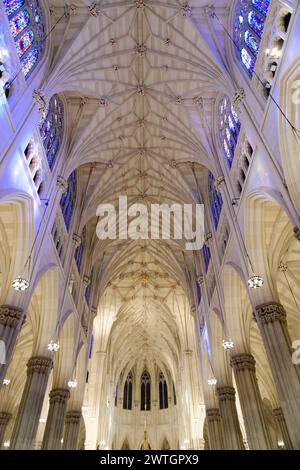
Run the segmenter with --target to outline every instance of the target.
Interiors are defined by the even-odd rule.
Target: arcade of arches
[[[300,449],[300,107],[300,8],[298,0],[114,0],[109,2],[86,0],[0,0],[0,437],[2,449],[208,449]],[[127,196],[128,204],[204,204],[204,247],[186,251],[185,240],[140,237],[104,239],[97,237],[98,204],[112,204],[118,209],[120,196]]]

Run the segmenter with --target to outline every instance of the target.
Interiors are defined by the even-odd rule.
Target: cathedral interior
[[[4,450],[300,450],[300,1],[293,0],[0,0],[0,447]],[[202,206],[204,222],[202,247],[187,251],[184,238],[147,236],[104,238],[98,237],[99,207],[110,205],[120,210],[120,197],[149,209],[154,205]],[[164,231],[160,220],[157,229]]]

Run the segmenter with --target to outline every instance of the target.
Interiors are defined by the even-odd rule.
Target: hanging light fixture
[[[11,380],[7,378],[4,378],[3,383],[3,385],[8,386],[10,384]]]
[[[29,286],[29,281],[24,278],[20,277],[18,277],[12,281],[12,287],[17,291],[21,291],[23,292],[27,290]]]
[[[213,386],[217,384],[217,379],[213,378],[209,379],[208,380],[208,384],[211,386]]]
[[[57,352],[59,349],[60,345],[58,339],[57,341],[53,340],[51,340],[48,345],[48,350],[52,352]]]
[[[71,388],[76,388],[78,383],[77,384],[77,380],[75,379],[70,379],[68,382],[68,387]]]
[[[234,347],[234,342],[230,339],[224,339],[222,343],[224,349],[226,350],[233,349]]]
[[[259,275],[253,274],[253,276],[252,274],[248,280],[248,286],[253,289],[256,289],[262,287],[264,283],[264,279]]]

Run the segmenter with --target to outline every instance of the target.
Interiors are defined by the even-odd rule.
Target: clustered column
[[[243,439],[242,434],[240,428],[236,406],[235,395],[235,389],[230,386],[225,386],[221,387],[217,387],[216,391],[218,396],[220,413],[221,415],[224,433],[224,442],[226,450],[235,450],[244,449]]]
[[[67,403],[70,396],[70,393],[68,389],[54,389],[50,392],[49,399],[50,397],[49,404],[50,403],[48,415],[45,430],[42,446],[42,450],[59,450],[63,447],[61,443],[63,436],[64,422],[66,417]]]
[[[31,449],[33,447],[39,423],[39,420],[45,396],[49,375],[53,365],[52,359],[45,357],[32,357],[27,364],[27,380],[24,388],[20,405],[18,411],[12,437],[11,448],[21,450]]]
[[[81,412],[77,411],[69,411],[66,415],[65,425],[65,429],[63,441],[63,449],[70,450],[77,450],[81,418]]]
[[[12,417],[12,414],[10,413],[4,412],[0,412],[0,450],[3,444],[6,430],[9,422]]]
[[[263,410],[263,406],[257,381],[255,370],[255,358],[250,354],[245,353],[232,356],[230,362],[230,363],[233,368],[245,425],[249,445],[250,449],[272,449],[271,440],[268,428],[265,422]]]
[[[207,419],[208,431],[209,444],[210,450],[219,450],[224,449],[224,442],[222,429],[221,418],[220,412],[218,408],[211,408],[206,410],[206,415]]]
[[[273,414],[276,420],[282,435],[283,440],[285,448],[285,449],[289,450],[293,450],[293,447],[290,438],[283,412],[281,408],[277,408],[273,410]]]
[[[18,332],[17,327],[21,319],[23,311],[21,308],[9,305],[2,305],[0,308],[0,338],[5,344],[5,364],[0,365],[0,384],[2,384],[10,357],[12,353],[16,340]]]
[[[291,341],[287,328],[286,313],[283,306],[277,303],[271,302],[256,307],[256,318],[260,330],[271,367],[281,406],[284,415],[290,438],[292,444],[295,449],[300,449],[300,377],[299,368],[292,363],[292,358]]]

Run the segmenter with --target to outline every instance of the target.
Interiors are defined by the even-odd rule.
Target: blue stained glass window
[[[29,24],[30,20],[30,16],[27,10],[22,10],[15,16],[10,20],[10,28],[13,35],[15,37],[26,28]]]
[[[203,255],[206,272],[208,270],[209,262],[210,264],[211,255],[209,247],[205,244],[203,246]]]
[[[44,25],[44,18],[39,4],[39,0],[3,0],[5,10],[9,20],[10,28],[12,35],[14,39],[17,52],[20,59],[21,67],[25,78],[27,80],[38,63],[44,51],[45,30]]]
[[[219,111],[219,128],[223,150],[224,155],[228,164],[229,168],[231,168],[237,143],[240,130],[240,123],[237,115],[233,109],[231,105],[230,101],[228,97],[224,97],[220,102]]]
[[[7,15],[11,15],[21,8],[25,4],[25,0],[3,0],[3,2]]]
[[[75,206],[76,198],[76,171],[74,171],[70,176],[68,180],[68,185],[67,190],[62,196],[60,203],[60,205],[63,216],[67,230],[69,230],[70,224],[74,210]]]
[[[248,73],[250,77],[252,77],[259,49],[260,43],[263,33],[266,19],[270,4],[270,0],[240,0],[237,5],[234,23],[234,38],[239,59]]]
[[[221,194],[216,188],[215,185],[215,179],[212,173],[210,172],[209,171],[208,180],[208,187],[212,214],[214,223],[215,229],[217,229],[222,209],[223,202]]]
[[[16,47],[19,57],[22,57],[24,54],[29,48],[33,43],[34,39],[34,34],[32,30],[28,30],[30,31],[25,32],[23,36],[17,40],[16,45]]]
[[[51,171],[52,170],[62,142],[63,136],[63,132],[64,110],[62,102],[58,96],[59,95],[54,95],[50,100],[47,115],[42,124],[40,128],[40,133],[43,141],[43,145],[46,153],[48,163]]]
[[[90,305],[91,298],[91,294],[93,281],[93,274],[91,274],[90,281],[86,288],[85,293],[85,298],[88,305]]]

